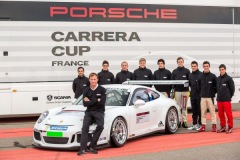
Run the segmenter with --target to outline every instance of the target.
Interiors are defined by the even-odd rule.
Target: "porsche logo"
[[[48,130],[49,128],[48,124],[47,126],[46,124],[45,130]]]
[[[62,120],[59,122],[62,123],[64,121]]]

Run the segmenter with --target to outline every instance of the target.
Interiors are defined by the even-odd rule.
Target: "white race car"
[[[178,129],[180,110],[176,102],[155,90],[144,86],[134,85],[103,85],[106,89],[106,100],[104,129],[98,141],[98,145],[108,144],[110,143],[118,147],[123,146],[126,142],[129,139],[154,132],[165,131],[168,133],[175,133]],[[84,114],[86,107],[83,106],[82,97],[79,97],[73,104],[72,106],[64,107],[60,107],[48,110],[41,114],[34,127],[33,145],[46,148],[60,148],[64,149],[79,148],[80,146],[81,132]],[[91,139],[94,131],[97,125],[93,123],[90,127],[89,132],[89,142]]]

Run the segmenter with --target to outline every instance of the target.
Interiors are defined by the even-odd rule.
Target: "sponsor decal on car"
[[[140,123],[148,122],[149,120],[149,112],[140,112],[142,113],[137,113],[136,116],[136,122],[137,124]]]
[[[100,136],[99,141],[106,140],[106,137],[101,137]]]
[[[161,120],[158,125],[158,127],[161,127],[165,125],[163,124]]]
[[[45,128],[45,130],[48,130],[50,128],[49,125],[46,125]]]
[[[55,130],[62,131],[66,131],[68,128],[68,126],[50,126],[50,130]]]

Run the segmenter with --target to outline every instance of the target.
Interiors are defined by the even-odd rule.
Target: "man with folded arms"
[[[105,108],[106,94],[106,90],[102,86],[98,85],[98,75],[95,73],[91,73],[89,76],[90,86],[85,89],[83,93],[83,105],[88,108],[86,109],[83,121],[82,131],[80,143],[81,144],[81,148],[78,153],[78,155],[83,155],[87,152],[94,153],[92,154],[97,154],[98,152],[96,149],[97,142],[104,128],[104,116]],[[87,147],[88,137],[89,127],[94,121],[97,125],[97,126],[93,134],[92,140],[91,141],[89,147]]]

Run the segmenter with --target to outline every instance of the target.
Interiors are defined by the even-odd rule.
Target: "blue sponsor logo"
[[[62,131],[66,131],[68,128],[68,126],[50,126],[50,130],[55,130]]]

